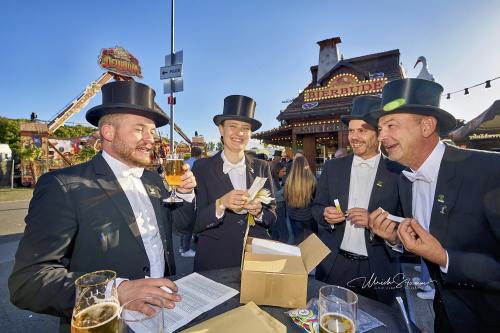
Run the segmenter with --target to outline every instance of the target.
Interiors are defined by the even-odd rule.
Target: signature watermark
[[[397,289],[401,288],[416,289],[426,288],[424,287],[434,282],[434,279],[426,282],[420,281],[414,281],[409,277],[406,276],[402,273],[398,273],[393,276],[388,277],[381,279],[377,277],[373,272],[370,277],[361,276],[353,279],[348,282],[346,286],[351,287],[371,288],[378,289]]]

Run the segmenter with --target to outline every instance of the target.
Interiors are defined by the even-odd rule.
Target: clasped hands
[[[238,190],[234,189],[226,194],[220,198],[220,201],[225,208],[232,210],[236,212],[240,211],[243,209],[247,210],[248,213],[254,216],[258,216],[262,211],[262,204],[257,201],[249,201],[249,196],[248,191],[244,190]]]

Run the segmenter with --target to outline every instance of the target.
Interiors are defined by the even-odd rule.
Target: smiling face
[[[103,139],[103,149],[112,156],[123,162],[130,167],[142,167],[150,165],[151,161],[154,144],[154,136],[156,129],[154,122],[150,119],[141,116],[129,114],[118,114],[114,116],[113,121],[100,125],[101,136]]]
[[[219,127],[220,134],[223,138],[224,148],[232,152],[238,153],[244,151],[251,137],[251,125],[245,122],[234,120],[225,120]]]
[[[362,120],[353,119],[349,121],[348,138],[350,144],[355,155],[360,157],[363,159],[367,159],[374,156],[378,153],[378,148],[377,133],[374,127]]]
[[[425,158],[421,157],[424,155],[422,147],[424,146],[426,138],[426,132],[425,125],[422,121],[424,117],[406,113],[397,113],[381,117],[378,124],[379,128],[379,140],[387,152],[389,158],[413,169],[417,170]]]

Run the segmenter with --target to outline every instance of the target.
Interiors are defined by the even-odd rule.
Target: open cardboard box
[[[252,242],[254,238],[248,236],[248,231],[244,241],[244,247],[242,257],[241,276],[240,302],[245,304],[251,301],[259,305],[264,305],[277,306],[287,308],[296,308],[305,307],[307,300],[308,273],[312,271],[330,252],[329,248],[313,233],[299,245],[301,256],[297,256],[262,254],[252,253]]]

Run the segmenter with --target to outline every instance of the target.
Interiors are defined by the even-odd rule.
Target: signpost
[[[183,91],[183,80],[182,76],[183,68],[183,52],[181,51],[175,54],[174,47],[174,0],[171,0],[172,13],[171,14],[171,54],[165,57],[165,66],[160,68],[160,80],[167,80],[164,84],[164,94],[170,95],[167,99],[168,103],[170,106],[170,152],[174,154],[174,106],[176,103],[174,93]]]

